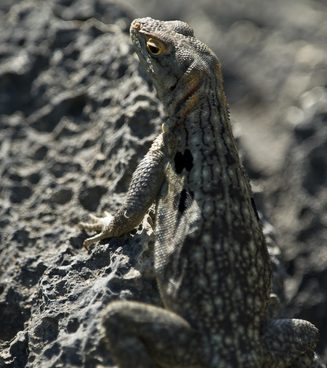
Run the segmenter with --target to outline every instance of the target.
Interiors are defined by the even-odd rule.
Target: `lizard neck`
[[[211,163],[211,169],[219,172],[223,180],[229,180],[230,175],[237,176],[242,181],[245,186],[249,187],[248,182],[240,161],[230,122],[228,106],[224,92],[220,69],[216,71],[215,78],[199,78],[199,76],[188,77],[189,86],[180,92],[176,92],[163,99],[168,113],[168,118],[167,125],[176,147],[181,150],[188,149],[191,153],[195,171],[202,167],[206,166],[208,162]],[[199,173],[199,179],[202,175],[206,173]],[[179,82],[176,89],[181,87]],[[185,77],[182,83],[185,84]]]
[[[172,139],[171,151],[176,170],[176,158],[182,161],[180,166],[185,168],[184,174],[188,176],[187,183],[202,208],[203,213],[207,212],[208,217],[213,215],[211,204],[214,204],[216,214],[220,213],[225,215],[217,217],[227,223],[225,228],[231,230],[235,223],[244,223],[245,212],[250,223],[249,230],[244,226],[246,232],[256,231],[261,232],[256,211],[253,204],[250,184],[240,160],[230,122],[228,108],[221,79],[216,78],[211,80],[209,78],[201,82],[199,89],[194,91],[194,86],[186,92],[178,99],[170,105],[170,109],[177,108],[168,123]],[[207,198],[214,198],[214,203],[208,204]]]
[[[208,64],[206,68],[202,69],[191,65],[177,82],[169,88],[161,89],[160,86],[157,90],[160,98],[166,108],[166,111],[171,121],[171,125],[183,123],[188,120],[191,120],[195,112],[202,108],[218,107],[222,123],[229,123],[229,114],[227,101],[225,96],[223,80],[220,63],[215,57],[210,63],[207,59]]]

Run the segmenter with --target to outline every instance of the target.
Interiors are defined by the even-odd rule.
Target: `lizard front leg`
[[[165,152],[164,137],[163,133],[156,138],[148,152],[138,166],[132,177],[126,200],[122,207],[112,216],[107,213],[105,217],[97,217],[93,215],[90,216],[93,222],[89,223],[81,222],[80,227],[87,231],[94,231],[98,234],[88,238],[83,242],[83,246],[87,249],[92,244],[105,238],[112,237],[117,237],[127,233],[134,229],[142,220],[147,211],[156,198],[164,179],[164,171],[167,157],[167,153]]]

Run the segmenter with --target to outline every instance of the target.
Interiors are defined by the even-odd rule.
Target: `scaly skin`
[[[167,113],[167,119],[160,134],[134,173],[125,204],[113,217],[95,218],[93,223],[81,225],[87,230],[93,230],[98,233],[84,242],[86,247],[100,239],[126,234],[140,223],[152,203],[156,203],[155,220],[155,271],[164,309],[136,302],[118,301],[110,304],[104,314],[104,324],[109,344],[115,360],[120,368],[176,367],[227,368],[264,368],[313,367],[313,353],[317,339],[317,329],[305,320],[269,320],[267,310],[271,288],[271,266],[261,226],[254,206],[250,186],[240,161],[231,128],[219,61],[209,48],[194,37],[192,29],[185,23],[178,21],[163,22],[149,18],[135,19],[131,26],[131,38],[141,62],[154,84]]]

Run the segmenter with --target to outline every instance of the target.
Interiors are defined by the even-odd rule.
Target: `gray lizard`
[[[195,38],[191,27],[182,21],[163,21],[144,18],[134,20],[131,25],[131,38],[141,63],[153,82],[165,109],[167,118],[159,135],[133,175],[125,204],[113,215],[100,218],[93,216],[93,223],[81,223],[83,229],[97,233],[83,242],[86,247],[104,238],[120,236],[129,232],[140,223],[151,205],[155,202],[155,244],[154,255],[155,271],[163,308],[131,301],[117,301],[110,303],[104,312],[103,322],[108,342],[114,358],[120,368],[180,367],[219,368],[296,368],[313,367],[314,351],[318,336],[318,330],[308,321],[293,319],[269,320],[267,309],[271,290],[271,265],[262,229],[253,201],[249,181],[241,164],[232,132],[224,90],[220,64],[215,54],[204,44]]]

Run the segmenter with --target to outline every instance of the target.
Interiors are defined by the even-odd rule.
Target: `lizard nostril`
[[[132,23],[131,26],[132,28],[136,30],[140,30],[141,28],[141,23],[137,21],[136,21]]]

